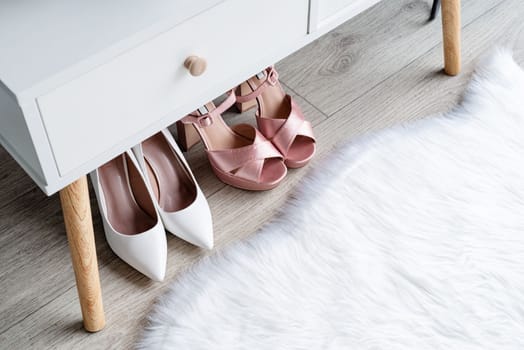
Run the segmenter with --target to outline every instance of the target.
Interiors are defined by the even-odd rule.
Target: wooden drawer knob
[[[195,56],[190,56],[185,59],[184,65],[189,71],[192,76],[199,76],[205,72],[207,65],[207,63],[205,59],[201,57]]]

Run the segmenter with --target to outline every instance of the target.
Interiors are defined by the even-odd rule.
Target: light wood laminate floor
[[[36,187],[4,150],[0,148],[0,349],[110,349],[129,349],[139,336],[155,298],[165,292],[171,282],[206,254],[213,254],[234,242],[250,236],[274,214],[311,168],[319,167],[324,157],[339,143],[354,139],[364,133],[447,110],[458,101],[477,58],[495,45],[513,47],[517,61],[524,64],[524,2],[520,0],[463,0],[463,73],[453,78],[442,75],[441,20],[427,23],[431,0],[399,0],[382,2],[277,64],[281,79],[288,91],[296,98],[315,129],[319,150],[315,160],[306,168],[292,171],[281,186],[269,192],[259,193],[246,192],[224,185],[214,177],[200,146],[190,152],[188,159],[209,201],[214,217],[217,248],[211,252],[204,252],[168,235],[168,268],[165,283],[153,283],[123,263],[109,248],[105,240],[94,197],[92,201],[97,247],[107,324],[103,332],[88,334],[82,328],[81,317],[58,196],[47,197]],[[253,122],[252,113],[241,115],[227,113],[228,123]]]

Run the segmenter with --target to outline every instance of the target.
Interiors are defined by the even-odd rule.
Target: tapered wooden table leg
[[[71,254],[83,319],[84,326],[87,331],[94,332],[101,330],[105,324],[105,318],[103,308],[99,276],[89,196],[86,175],[79,179],[60,191],[60,196],[64,218]]]
[[[442,14],[443,41],[444,51],[444,70],[449,75],[457,75],[461,69],[461,15],[460,0],[441,0]]]

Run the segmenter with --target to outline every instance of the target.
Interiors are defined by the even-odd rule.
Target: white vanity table
[[[85,1],[75,0],[36,0],[22,1],[8,0],[0,3],[0,143],[48,196],[60,191],[61,199],[85,327],[89,331],[99,331],[105,324],[101,296],[87,184],[85,175],[109,160],[266,67],[281,59],[379,1],[372,0],[158,0],[153,2],[142,0]],[[454,75],[460,71],[460,0],[442,0],[446,73]],[[184,64],[189,56],[195,56],[193,69]]]

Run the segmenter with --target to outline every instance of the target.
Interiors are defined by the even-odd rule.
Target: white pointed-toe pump
[[[169,130],[165,129],[132,148],[135,154],[149,186],[155,196],[157,209],[167,230],[180,238],[200,247],[209,249],[213,248],[213,227],[211,213],[206,199],[179,148]]]
[[[91,178],[98,202],[99,209],[102,217],[106,238],[112,250],[123,260],[137,270],[153,280],[161,282],[164,278],[166,269],[167,247],[165,231],[153,201],[152,195],[146,185],[145,181],[133,152],[127,151],[105,164],[91,173]]]

